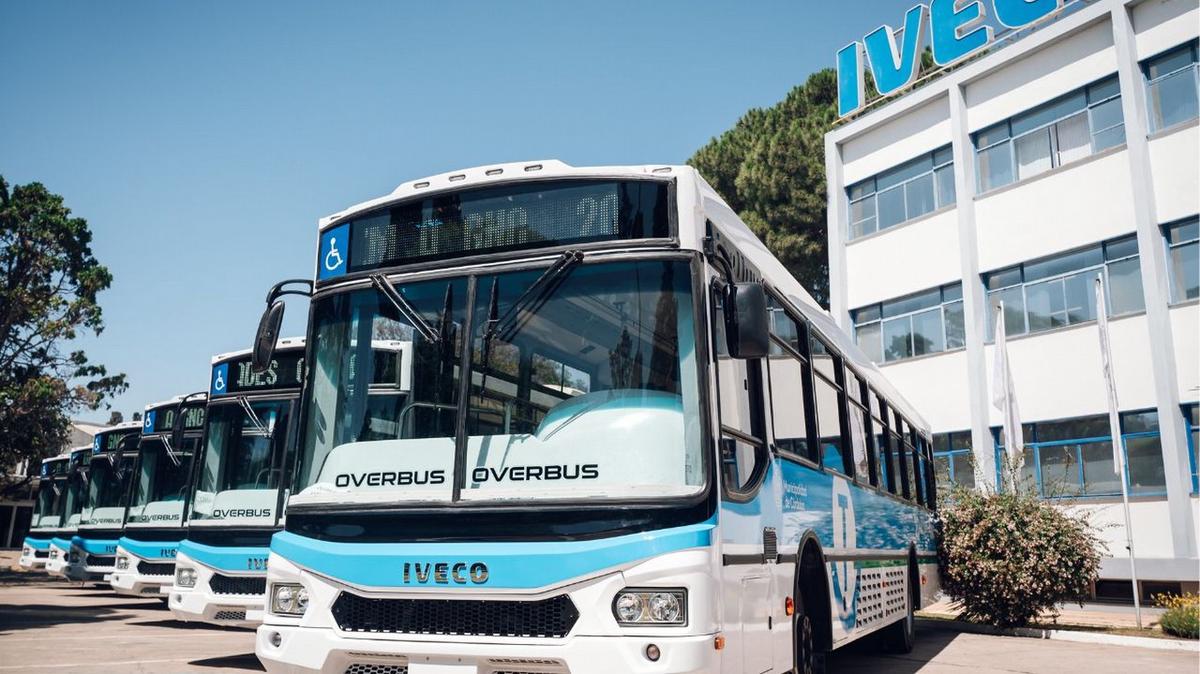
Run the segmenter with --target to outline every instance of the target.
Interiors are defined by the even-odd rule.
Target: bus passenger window
[[[803,327],[791,318],[772,298],[769,309],[772,313],[771,330],[772,339],[768,365],[774,441],[778,450],[810,459],[805,398],[810,381],[806,373],[806,361],[801,352],[802,346],[798,339]]]
[[[715,355],[719,404],[718,409],[722,435],[720,443],[723,480],[726,492],[747,492],[755,488],[754,482],[763,472],[767,459],[765,422],[763,368],[761,360],[748,360],[731,358],[726,349],[723,329],[724,319],[720,302],[723,293],[713,291]]]
[[[723,478],[726,489],[732,491],[744,491],[751,487],[751,483],[755,476],[755,470],[759,454],[759,450],[755,445],[738,438],[726,436],[721,439],[721,457]]]
[[[844,447],[842,433],[841,405],[839,398],[842,389],[837,383],[837,371],[840,366],[840,358],[834,355],[824,343],[814,337],[810,340],[814,377],[816,417],[823,466],[843,474],[850,474],[850,468],[844,458]]]
[[[867,435],[867,412],[862,403],[863,387],[861,381],[848,367],[845,372],[848,427],[850,433],[851,455],[853,459],[855,476],[863,483],[872,483],[868,458]]]

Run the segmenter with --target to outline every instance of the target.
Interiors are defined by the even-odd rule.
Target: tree
[[[69,437],[70,416],[78,411],[108,408],[107,401],[127,388],[125,374],[109,375],[103,365],[91,363],[82,350],[66,350],[69,343],[88,331],[99,336],[104,327],[97,294],[111,285],[112,275],[91,253],[92,234],[85,219],[72,217],[61,196],[51,193],[40,182],[11,188],[0,175],[0,477],[24,459],[36,460],[60,450]]]
[[[826,214],[827,195],[824,162],[824,137],[837,120],[837,77],[834,69],[825,69],[811,74],[805,83],[796,87],[780,102],[767,109],[751,109],[729,130],[713,139],[690,158],[688,164],[694,166],[817,301],[827,306],[829,289]],[[929,48],[922,55],[921,74],[936,68]],[[869,102],[878,97],[869,71],[866,75],[866,97]]]

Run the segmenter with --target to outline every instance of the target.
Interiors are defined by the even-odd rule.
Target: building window
[[[982,193],[1025,179],[1125,142],[1118,78],[1114,75],[975,133],[973,137],[978,164],[978,189]]]
[[[1188,435],[1187,440],[1189,445],[1190,465],[1192,488],[1193,493],[1200,493],[1200,474],[1197,473],[1200,466],[1200,405],[1193,403],[1182,406],[1184,416],[1188,429]]]
[[[946,491],[955,486],[975,488],[975,479],[972,452],[972,442],[970,430],[957,432],[933,434],[933,452],[936,480],[939,487]]]
[[[856,341],[873,362],[893,362],[923,355],[961,348],[965,345],[965,338],[961,283],[956,283],[901,298],[861,308],[851,312],[855,328]]]
[[[1200,88],[1200,71],[1197,42],[1187,43],[1143,62],[1142,67],[1147,83],[1147,101],[1151,131],[1158,131],[1197,118],[1200,114],[1200,101],[1198,95]]]
[[[1006,332],[1009,336],[1043,331],[1096,319],[1094,281],[1099,275],[1104,274],[1110,315],[1119,315],[1143,310],[1144,306],[1136,237],[1131,235],[1068,253],[984,274],[983,279],[988,296],[987,339],[992,341],[996,308],[1003,302]]]
[[[1121,485],[1115,472],[1112,441],[1107,414],[1023,425],[1025,438],[1024,465],[1019,480],[1021,489],[1033,489],[1043,498],[1121,495]],[[1137,496],[1160,496],[1166,493],[1165,480],[1157,413],[1152,410],[1120,414],[1122,444],[1125,454],[1126,471],[1125,476],[1130,494]],[[997,466],[1003,465],[1003,433],[997,433]]]
[[[850,186],[847,191],[850,202],[850,240],[892,227],[940,208],[954,204],[955,194],[953,160],[950,145],[924,155]]]
[[[1171,302],[1180,302],[1200,297],[1200,218],[1192,218],[1166,225],[1163,228],[1168,247],[1168,268],[1170,279]]]

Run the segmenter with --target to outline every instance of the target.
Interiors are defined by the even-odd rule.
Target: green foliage
[[[826,207],[827,203],[824,137],[837,120],[837,77],[834,69],[826,69],[813,73],[804,84],[796,87],[780,102],[768,109],[751,108],[731,129],[711,140],[688,160],[799,281],[821,303],[827,306],[829,293]],[[879,98],[868,70],[865,82],[867,101]],[[921,73],[935,68],[929,48],[922,53]]]
[[[1091,523],[1080,517],[1075,517],[1029,493],[986,494],[960,489],[938,509],[941,534],[939,557],[943,589],[962,606],[964,619],[1001,626],[1025,625],[1044,613],[1054,614],[1056,606],[1067,601],[1084,601],[1098,575],[1100,542]]]
[[[803,285],[821,302],[828,302],[828,275],[826,229],[826,191],[824,161],[824,136],[836,119],[836,74],[831,68],[811,75],[804,84],[793,89],[784,100],[770,108],[749,110],[732,128],[697,151],[688,163],[697,169]]]
[[[1200,639],[1200,597],[1186,593],[1182,595],[1159,594],[1154,597],[1156,603],[1166,609],[1159,622],[1160,626],[1165,633],[1180,637],[1194,639]]]
[[[64,351],[63,346],[86,332],[101,334],[104,325],[96,294],[110,286],[113,276],[94,257],[90,247],[92,235],[84,218],[72,217],[62,198],[36,183],[11,188],[0,175],[0,475],[24,458],[37,459],[58,451],[69,436],[69,416],[82,409],[100,409],[108,398],[126,389],[125,374],[109,375],[102,365],[90,363],[83,350]]]

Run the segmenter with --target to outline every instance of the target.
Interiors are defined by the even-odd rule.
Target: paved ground
[[[1122,628],[1136,629],[1136,614],[1133,605],[1105,604],[1089,603],[1082,606],[1075,604],[1065,604],[1059,607],[1057,619],[1047,614],[1041,621],[1042,626],[1051,627],[1055,625],[1087,627]],[[922,612],[933,617],[956,618],[960,610],[951,602],[945,599],[928,607]],[[1141,606],[1143,626],[1149,628],[1156,628],[1164,610],[1155,606]]]
[[[121,597],[103,589],[85,588],[9,570],[0,564],[0,674],[11,672],[135,672],[174,673],[179,672],[240,673],[260,671],[253,653],[253,633],[247,630],[212,628],[174,622],[158,600]],[[885,672],[899,674],[963,674],[967,672],[1050,673],[1085,671],[1089,674],[1173,673],[1195,674],[1200,666],[1200,654],[958,633],[934,622],[921,622],[917,650],[904,657],[879,656],[866,645],[856,645],[829,657],[829,672]]]

